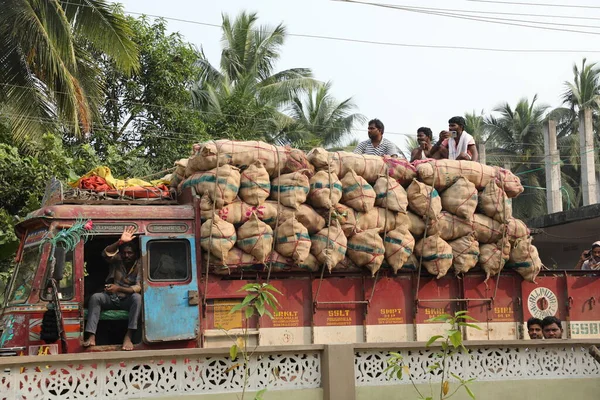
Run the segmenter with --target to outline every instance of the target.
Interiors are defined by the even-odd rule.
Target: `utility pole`
[[[581,171],[581,183],[583,198],[583,205],[585,206],[597,203],[597,193],[595,171],[595,161],[592,120],[592,111],[589,107],[579,111],[579,125],[580,147]]]
[[[486,146],[485,142],[479,142],[478,145],[479,162],[482,164],[486,164]]]
[[[544,125],[543,129],[544,137],[545,161],[546,188],[547,206],[548,213],[554,213],[563,211],[563,207],[561,187],[561,173],[559,152],[557,146],[556,121],[552,120],[548,120]]]

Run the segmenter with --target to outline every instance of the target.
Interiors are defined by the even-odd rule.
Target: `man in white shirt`
[[[456,160],[478,161],[478,153],[474,139],[469,133],[464,130],[465,124],[465,119],[459,116],[455,116],[448,121],[450,130],[441,132],[437,143],[432,147],[431,154],[439,153],[440,158],[446,158]]]
[[[404,157],[403,153],[399,150],[395,144],[383,137],[384,129],[384,124],[378,119],[369,120],[368,131],[369,139],[358,144],[353,153],[359,154],[374,155],[380,156],[389,155],[393,157],[397,157],[400,155]]]

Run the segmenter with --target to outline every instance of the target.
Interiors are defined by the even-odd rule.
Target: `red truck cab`
[[[53,181],[47,188],[42,207],[16,226],[16,231],[21,241],[17,256],[17,266],[12,277],[0,318],[2,333],[0,337],[0,355],[30,355],[81,352],[88,301],[92,294],[103,290],[109,267],[100,254],[106,246],[117,241],[126,226],[135,226],[143,267],[143,309],[141,321],[142,327],[134,339],[137,348],[154,347],[193,347],[197,345],[199,329],[197,252],[195,238],[196,224],[192,196],[178,200],[168,199],[82,199],[64,191],[59,181]],[[62,279],[57,283],[66,347],[58,343],[45,344],[41,339],[43,316],[52,300],[52,289],[48,284],[52,270],[50,262],[51,246],[42,240],[48,235],[55,235],[62,229],[66,229],[80,218],[93,220],[93,235],[86,241],[80,241],[64,258]],[[102,312],[98,326],[96,350],[118,349],[127,328],[128,311],[108,310]]]

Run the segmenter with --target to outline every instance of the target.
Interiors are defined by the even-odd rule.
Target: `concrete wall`
[[[323,400],[323,389],[304,389],[302,390],[275,390],[267,391],[263,396],[263,400]],[[241,393],[227,393],[225,394],[212,394],[190,395],[185,395],[184,400],[228,400],[241,399]],[[249,400],[254,399],[255,392],[249,392],[245,394],[244,400]],[[177,396],[169,397],[160,397],[161,400],[181,400],[181,395]]]
[[[474,393],[477,399],[484,400],[528,400],[591,399],[598,399],[600,390],[600,379],[560,379],[544,380],[529,380],[498,382],[474,382],[469,386]],[[397,385],[393,386],[358,387],[356,399],[361,400],[389,399],[398,400],[416,400],[418,396],[414,388],[406,385]],[[462,388],[451,398],[455,400],[473,400]],[[426,396],[430,395],[430,386],[421,384],[416,386]],[[434,398],[439,398],[440,387],[438,383],[434,388]],[[450,387],[450,394],[456,387],[454,382]]]

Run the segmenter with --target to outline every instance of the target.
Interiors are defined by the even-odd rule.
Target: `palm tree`
[[[492,115],[485,118],[485,126],[489,133],[488,140],[488,164],[509,167],[515,174],[519,175],[525,188],[525,193],[513,200],[514,215],[519,218],[525,219],[544,214],[546,210],[546,195],[543,189],[545,178],[543,165],[544,159],[544,147],[542,129],[545,111],[549,107],[542,105],[537,105],[537,94],[530,103],[526,98],[520,99],[514,109],[507,103],[502,104],[493,110],[499,117]]]
[[[594,134],[594,148],[598,148],[600,143],[598,135],[600,128],[600,70],[595,63],[587,64],[584,57],[580,68],[574,63],[573,68],[573,82],[564,82],[566,89],[562,97],[565,107],[553,110],[550,117],[557,121],[557,128],[558,144],[568,163],[563,168],[569,178],[579,190],[574,197],[576,207],[581,204],[582,197],[580,167],[581,163],[579,126],[581,118],[586,110],[591,110]],[[596,153],[595,167],[598,172],[600,166],[600,156]]]
[[[311,70],[304,68],[296,68],[275,72],[275,64],[280,55],[280,49],[285,40],[286,31],[282,23],[273,29],[263,26],[256,26],[257,14],[243,12],[232,22],[228,15],[222,16],[223,46],[219,68],[213,67],[202,51],[199,63],[201,73],[192,90],[193,103],[206,117],[208,128],[215,135],[223,135],[241,139],[261,139],[271,141],[280,141],[284,140],[281,134],[293,121],[281,111],[298,92],[316,86],[317,82],[312,77]]]
[[[127,72],[133,72],[138,64],[138,53],[131,36],[131,31],[123,16],[114,10],[103,0],[0,0],[0,85],[0,110],[11,122],[12,133],[17,141],[35,140],[58,122],[66,133],[75,135],[90,131],[102,98],[100,72],[93,63],[89,52],[93,50],[102,52],[112,59],[118,67]]]
[[[581,68],[578,68],[576,63],[573,67],[574,82],[565,82],[566,89],[562,97],[564,103],[568,104],[573,111],[581,111],[585,109],[589,109],[598,110],[600,105],[600,69],[593,63],[586,65],[585,57],[582,61]]]
[[[296,122],[287,133],[287,137],[296,145],[303,144],[309,144],[313,147],[319,146],[328,147],[340,146],[343,139],[349,134],[356,123],[363,123],[367,120],[364,115],[352,112],[357,108],[351,98],[339,102],[333,98],[330,92],[331,88],[331,81],[315,89],[310,88],[305,96],[295,95],[288,110],[291,116]]]

